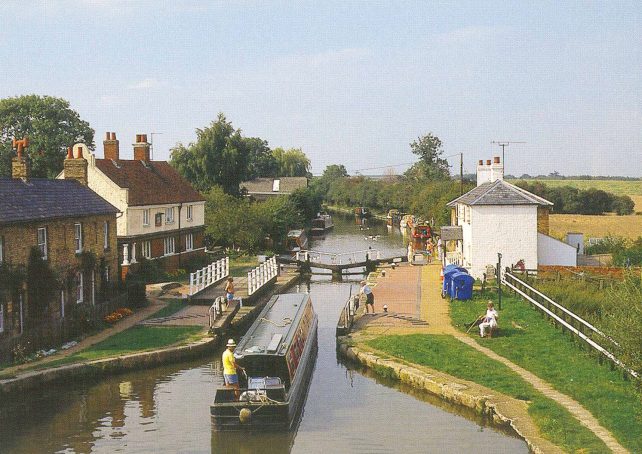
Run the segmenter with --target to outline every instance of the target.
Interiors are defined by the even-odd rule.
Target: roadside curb
[[[214,351],[219,342],[219,336],[188,344],[146,352],[134,353],[117,357],[98,360],[87,362],[71,364],[43,370],[26,372],[15,378],[0,380],[0,397],[7,395],[41,387],[45,385],[70,380],[76,380],[80,378],[98,378],[118,374],[129,371],[156,367],[160,365],[182,361],[203,356]]]
[[[541,436],[529,418],[525,418],[518,415],[509,408],[508,401],[515,400],[484,387],[474,384],[477,391],[471,389],[473,384],[438,371],[428,373],[415,367],[380,357],[370,352],[363,351],[357,347],[348,345],[344,339],[338,338],[338,351],[344,358],[361,364],[383,375],[390,376],[417,389],[423,390],[444,400],[452,403],[470,408],[480,414],[491,418],[494,423],[500,426],[509,427],[526,442],[531,452],[539,454],[558,453],[563,452],[560,448]],[[525,412],[527,403],[523,403]]]

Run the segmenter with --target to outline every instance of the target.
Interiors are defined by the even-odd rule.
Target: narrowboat
[[[362,217],[368,217],[371,215],[370,210],[366,207],[356,207],[354,210],[355,216]]]
[[[401,213],[396,209],[392,209],[388,211],[388,212],[386,220],[387,221],[387,225],[391,226],[399,224],[401,219]]]
[[[332,229],[334,226],[331,214],[323,213],[319,213],[318,217],[312,220],[311,235],[324,235],[326,231]]]
[[[289,252],[294,253],[307,249],[308,245],[308,238],[305,230],[301,229],[293,229],[288,232],[286,240],[286,248]]]
[[[296,426],[306,399],[311,375],[315,364],[318,346],[317,341],[317,329],[318,321],[309,294],[295,293],[278,295],[272,297],[235,349],[234,354],[238,365],[244,368],[247,379],[237,398],[233,388],[221,388],[217,390],[210,411],[215,430],[288,430]]]

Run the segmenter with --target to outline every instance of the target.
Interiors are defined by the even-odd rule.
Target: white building
[[[494,266],[498,263],[498,253],[502,254],[502,267],[514,265],[521,260],[527,269],[535,269],[540,265],[561,265],[576,266],[576,252],[575,248],[548,236],[549,230],[549,211],[553,204],[542,198],[503,180],[503,167],[498,156],[492,161],[480,161],[477,170],[477,187],[447,204],[452,208],[452,226],[444,228],[444,239],[456,241],[456,251],[446,253],[446,263],[455,263],[468,269],[471,276],[481,279],[489,265]]]

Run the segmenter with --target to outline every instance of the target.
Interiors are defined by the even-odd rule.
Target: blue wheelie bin
[[[442,297],[445,297],[446,295],[450,295],[450,290],[452,282],[452,276],[456,273],[462,272],[466,273],[466,269],[453,265],[449,265],[444,268],[444,277],[442,291]]]
[[[450,294],[451,298],[461,300],[467,300],[472,298],[472,293],[474,281],[474,278],[468,274],[464,272],[458,272],[451,276]]]

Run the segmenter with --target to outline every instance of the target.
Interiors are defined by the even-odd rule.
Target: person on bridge
[[[232,277],[228,277],[225,287],[226,297],[228,304],[229,305],[232,301],[234,298],[235,289],[234,286],[233,279]]]
[[[245,370],[241,366],[237,365],[233,352],[236,345],[234,339],[229,339],[226,346],[228,346],[222,355],[222,360],[224,371],[224,381],[225,387],[232,388],[234,389],[235,396],[238,401],[240,394],[240,390],[237,369]]]
[[[370,312],[369,309],[371,309],[374,315],[374,295],[371,288],[367,284],[367,283],[364,279],[361,284],[360,294],[365,295],[366,299],[365,307],[366,311],[366,314]]]
[[[493,303],[490,300],[487,305],[487,309],[486,313],[483,317],[482,322],[479,326],[480,330],[480,337],[485,337],[486,331],[488,329],[488,336],[491,337],[493,332],[497,327],[498,314],[494,307]]]

